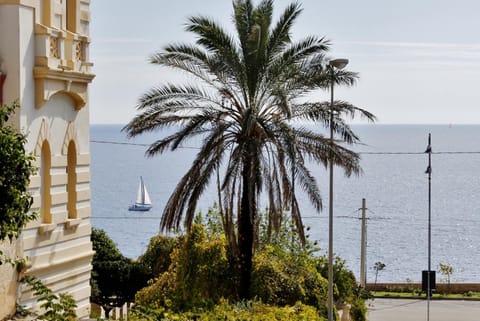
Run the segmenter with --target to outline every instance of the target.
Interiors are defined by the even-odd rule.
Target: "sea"
[[[367,281],[372,283],[376,275],[373,267],[376,262],[384,262],[385,268],[378,273],[378,282],[420,282],[422,271],[428,269],[428,233],[430,221],[431,269],[437,270],[440,263],[453,266],[452,282],[480,282],[480,258],[479,254],[480,236],[480,125],[388,125],[367,124],[351,126],[362,142],[352,148],[361,154],[362,175],[346,177],[340,168],[334,168],[334,253],[346,261],[346,265],[359,279],[361,242],[361,211],[362,199],[366,199]],[[176,184],[189,167],[198,150],[194,144],[153,157],[146,157],[145,152],[149,144],[164,136],[166,132],[152,132],[129,140],[122,130],[123,125],[92,125],[90,129],[91,153],[92,226],[105,230],[125,256],[135,259],[144,253],[151,238],[159,233],[159,224],[163,209]],[[328,171],[323,165],[310,163],[309,167],[317,180],[324,202],[324,209],[317,214],[304,194],[299,195],[301,211],[311,241],[317,241],[320,248],[319,254],[326,254],[328,247]],[[135,200],[140,175],[144,179],[154,206],[149,212],[129,212],[128,208]],[[213,185],[200,200],[198,210],[205,213],[217,200]],[[431,134],[431,174],[430,187],[427,171],[428,155],[424,153],[427,147],[429,134]],[[437,273],[437,283],[444,277]],[[429,222],[429,199],[431,218]]]

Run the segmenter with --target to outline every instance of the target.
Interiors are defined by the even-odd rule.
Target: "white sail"
[[[143,192],[143,204],[147,205],[151,205],[152,204],[146,187],[144,183],[143,185],[143,180],[142,178]]]
[[[129,211],[148,211],[152,208],[152,204],[148,193],[146,188],[142,177],[140,177],[140,182],[138,187],[136,200],[135,204],[134,204],[128,207]]]
[[[151,201],[147,190],[146,188],[142,177],[140,177],[140,181],[137,192],[137,196],[136,203],[138,204],[147,205],[151,205]]]

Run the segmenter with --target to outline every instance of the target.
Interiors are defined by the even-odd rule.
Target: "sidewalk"
[[[427,301],[424,299],[420,300],[400,299],[376,299],[368,302],[368,306],[367,321],[427,321]],[[480,301],[447,300],[432,300],[430,303],[430,321],[480,321]]]

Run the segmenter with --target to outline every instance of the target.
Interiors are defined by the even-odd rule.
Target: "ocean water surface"
[[[480,131],[480,125],[354,125],[354,129],[364,144],[356,146],[355,150],[362,153],[362,176],[346,178],[338,167],[334,172],[334,252],[345,259],[349,268],[358,276],[360,271],[361,205],[362,198],[366,199],[367,209],[367,277],[370,282],[374,279],[373,264],[379,261],[385,263],[386,268],[379,273],[378,282],[404,282],[408,279],[415,281],[421,281],[421,271],[427,269],[428,187],[428,177],[425,173],[429,157],[423,153],[427,145],[428,132],[432,135],[432,243],[432,269],[437,269],[439,263],[452,265],[455,270],[452,276],[452,282],[480,282],[480,261],[477,248],[480,243]],[[126,256],[136,258],[144,252],[150,238],[159,232],[159,223],[163,208],[176,184],[186,171],[196,152],[195,145],[148,159],[144,154],[148,145],[163,135],[153,132],[129,141],[121,131],[122,125],[91,125],[92,215],[93,227],[104,229]],[[310,167],[318,181],[324,201],[324,210],[320,213],[315,212],[304,195],[299,196],[305,225],[310,226],[310,240],[316,240],[322,249],[328,249],[328,173],[323,166],[311,163]],[[139,176],[143,176],[154,206],[150,212],[129,212],[128,207],[135,199]],[[217,200],[213,187],[201,199],[198,209],[204,212]],[[437,274],[437,281],[443,277]]]

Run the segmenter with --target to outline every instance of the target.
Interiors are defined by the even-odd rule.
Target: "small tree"
[[[385,269],[386,265],[383,263],[379,261],[374,264],[373,268],[375,271],[375,282],[374,284],[376,285],[379,272]]]
[[[451,276],[454,272],[454,269],[452,265],[440,263],[439,265],[439,269],[441,274],[444,275],[448,285],[448,289],[450,290],[451,284]]]
[[[18,102],[15,102],[11,105],[6,105],[0,106],[0,240],[17,238],[25,225],[36,217],[35,213],[29,211],[32,204],[32,198],[28,192],[28,187],[30,183],[30,178],[35,172],[35,168],[32,163],[34,157],[26,154],[24,145],[26,141],[26,136],[7,123],[9,118],[19,106]]]
[[[95,252],[92,263],[93,267],[91,283],[92,289],[91,301],[104,308],[107,319],[112,308],[122,306],[127,302],[133,302],[135,294],[138,290],[147,285],[150,275],[142,265],[123,256],[114,243],[103,230],[93,229],[91,238]]]

